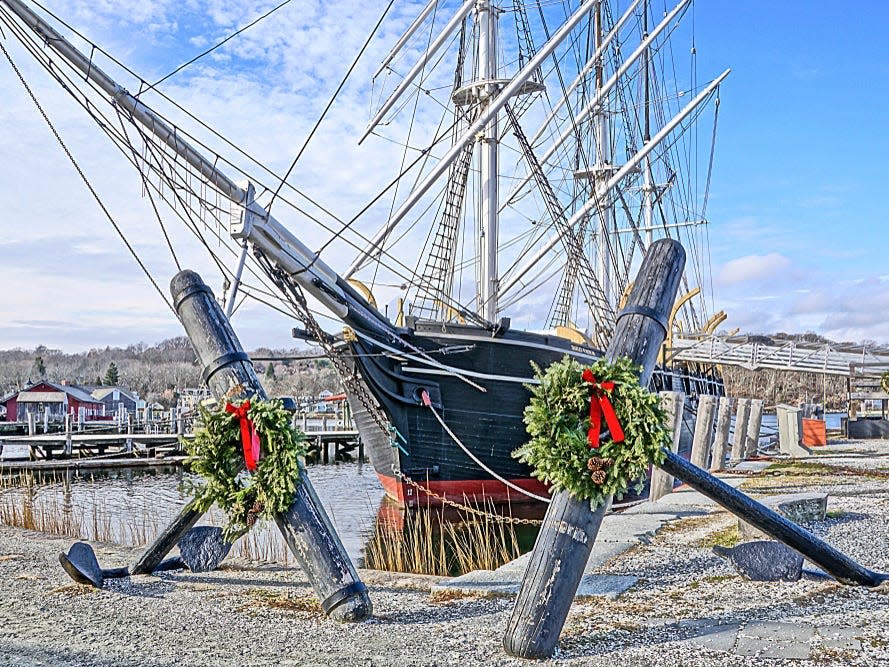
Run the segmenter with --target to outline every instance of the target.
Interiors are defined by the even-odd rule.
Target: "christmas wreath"
[[[533,364],[539,384],[529,388],[533,396],[523,414],[530,440],[513,452],[513,456],[532,467],[533,475],[556,489],[565,489],[576,499],[589,500],[593,510],[612,496],[621,499],[631,485],[641,492],[649,465],[663,462],[663,447],[670,447],[672,440],[658,396],[639,385],[640,368],[627,358],[621,358],[611,365],[602,358],[586,369],[568,355],[543,371]],[[602,432],[603,417],[609,429]]]
[[[299,458],[305,454],[304,436],[290,426],[290,415],[278,400],[260,401],[246,400],[238,406],[228,403],[212,411],[201,408],[201,426],[196,429],[193,440],[184,442],[191,459],[189,468],[203,479],[193,486],[195,508],[204,513],[215,503],[228,514],[228,524],[225,530],[225,539],[232,541],[249,530],[259,518],[269,518],[289,508],[299,481]]]

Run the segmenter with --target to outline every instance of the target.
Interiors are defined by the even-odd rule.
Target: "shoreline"
[[[554,658],[538,663],[508,657],[499,645],[512,609],[513,598],[439,590],[444,578],[360,570],[374,604],[374,617],[364,623],[345,625],[325,618],[299,568],[264,565],[233,559],[216,572],[197,574],[181,571],[110,581],[102,591],[73,584],[58,565],[58,553],[67,549],[74,540],[0,526],[0,665],[158,666],[291,665],[687,665],[889,665],[889,586],[867,589],[806,577],[798,582],[752,582],[742,579],[727,562],[711,553],[713,536],[734,524],[733,516],[717,507],[672,521],[595,567],[595,574],[637,578],[636,584],[615,599],[596,597],[575,600]],[[811,474],[802,467],[787,474],[751,474],[744,484],[755,495],[817,490],[829,493],[829,518],[812,526],[814,532],[872,569],[889,571],[889,480],[861,474],[889,472],[889,441],[860,441],[830,447],[833,465],[858,469],[859,474]],[[141,549],[93,542],[102,566],[113,567],[132,562]],[[609,534],[603,531],[601,542],[608,547]],[[810,462],[828,463],[818,456]]]

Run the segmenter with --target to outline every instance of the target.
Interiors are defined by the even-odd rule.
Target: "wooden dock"
[[[159,448],[177,451],[181,449],[178,434],[110,433],[67,433],[61,432],[27,436],[8,436],[0,438],[0,460],[18,459],[39,460],[50,460],[58,458],[83,458],[93,456],[103,456],[107,453],[124,452],[132,454],[141,453],[151,458]],[[185,434],[186,438],[193,437]]]
[[[62,432],[27,436],[20,435],[0,437],[0,466],[5,468],[16,467],[28,467],[26,463],[58,462],[61,466],[86,467],[85,461],[94,460],[88,467],[101,467],[105,461],[110,467],[120,466],[123,457],[130,461],[130,465],[145,465],[144,461],[153,461],[158,453],[164,453],[163,464],[179,464],[185,459],[179,438],[192,438],[194,434],[116,433],[67,433]],[[306,458],[308,463],[327,464],[342,461],[365,460],[364,448],[357,430],[337,430],[309,431],[305,433],[307,452]]]
[[[363,461],[365,457],[364,447],[357,430],[323,430],[305,432],[306,444],[308,451],[306,457],[307,462],[312,463],[330,464],[339,461]]]

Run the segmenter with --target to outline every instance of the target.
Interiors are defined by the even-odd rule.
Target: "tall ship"
[[[407,506],[478,500],[521,502],[546,500],[547,490],[510,454],[526,440],[523,416],[536,366],[543,368],[567,354],[587,365],[602,355],[644,252],[657,239],[671,236],[684,244],[690,261],[671,317],[667,335],[713,332],[726,316],[711,312],[712,290],[708,269],[707,205],[713,162],[719,87],[729,71],[697,81],[691,0],[665,5],[652,0],[559,2],[429,1],[405,27],[365,87],[373,104],[363,131],[354,138],[365,152],[396,145],[398,162],[371,199],[349,215],[332,213],[303,192],[217,134],[207,142],[199,110],[178,107],[149,82],[114,62],[127,79],[127,88],[105,73],[110,57],[59,19],[20,0],[0,0],[0,24],[99,125],[132,168],[160,225],[180,225],[193,234],[219,270],[228,315],[243,297],[265,302],[294,318],[294,334],[322,347],[339,372],[366,451],[388,495]],[[672,365],[665,355],[651,389],[681,389],[689,395],[723,393],[715,369]],[[24,87],[64,147],[38,98],[22,76]]]

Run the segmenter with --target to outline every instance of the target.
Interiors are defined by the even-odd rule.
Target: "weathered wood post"
[[[678,451],[681,435],[685,396],[682,392],[674,391],[663,391],[658,393],[661,399],[661,405],[667,416],[667,426],[672,432],[672,442],[671,451]],[[673,476],[655,467],[652,471],[649,486],[648,502],[655,502],[664,496],[672,492],[674,480]]]
[[[529,562],[503,642],[504,650],[511,655],[526,658],[543,658],[551,655],[556,645],[602,521],[610,501],[591,511],[588,501],[575,500],[566,490],[553,495]],[[680,243],[667,239],[661,239],[652,244],[644,259],[626,306],[618,316],[612,341],[605,356],[611,362],[624,355],[643,367],[640,383],[644,386],[648,383],[662,343],[666,335],[666,320],[674,302],[685,260],[685,253]]]
[[[750,399],[738,399],[735,420],[734,430],[731,453],[731,460],[734,464],[744,459],[746,451],[746,434],[749,420],[750,408]]]
[[[716,397],[712,395],[701,395],[699,399],[690,461],[696,466],[706,469],[709,459],[716,408]]]
[[[133,441],[132,437],[134,430],[133,417],[133,413],[127,412],[127,437],[125,442],[126,452],[133,452]]]
[[[725,464],[725,460],[728,443],[729,432],[731,424],[732,400],[730,397],[724,396],[719,398],[714,441],[710,465],[710,471],[717,471],[722,470]]]
[[[69,411],[65,416],[65,455],[71,457],[73,454],[72,419],[72,415]],[[48,452],[52,450],[47,449]]]
[[[300,465],[300,480],[292,504],[285,512],[276,516],[275,520],[287,543],[312,585],[324,611],[331,617],[344,621],[360,621],[370,616],[372,608],[369,596],[334,529],[312,485],[306,470]],[[250,397],[266,398],[265,392],[248,357],[209,288],[195,272],[186,270],[179,273],[171,280],[171,291],[177,313],[204,369],[202,377],[218,400],[239,402]],[[165,547],[167,551],[198,520],[198,513],[188,503],[155,549],[155,555]]]
[[[757,455],[762,419],[764,403],[763,399],[751,399],[750,404],[750,412],[746,434],[746,448],[744,458],[750,458]]]
[[[29,436],[36,436],[36,413],[28,411],[26,417],[27,415],[27,427]]]

